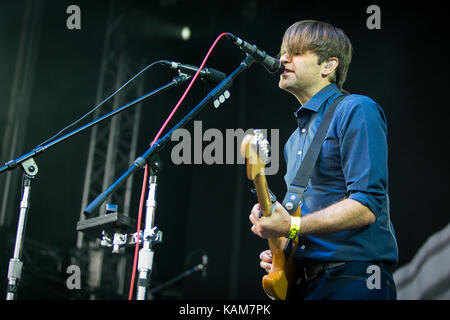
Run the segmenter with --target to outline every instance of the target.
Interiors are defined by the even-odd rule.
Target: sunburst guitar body
[[[242,142],[240,151],[242,156],[246,158],[246,167],[248,179],[252,180],[254,185],[262,216],[270,216],[272,213],[272,206],[275,205],[271,198],[264,170],[265,166],[269,159],[270,147],[269,143],[260,130],[254,130],[254,134],[245,136]],[[285,248],[289,240],[283,236],[279,238],[272,238],[268,239],[269,247],[273,258],[271,270],[262,278],[262,286],[267,296],[274,300],[288,300],[294,283],[295,271],[294,254],[298,246],[298,239],[295,239],[292,244],[292,248],[290,255],[286,259]],[[297,210],[292,216],[301,216],[300,205]]]

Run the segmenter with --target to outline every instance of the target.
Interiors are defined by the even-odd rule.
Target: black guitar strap
[[[298,207],[302,202],[304,193],[307,187],[309,179],[312,173],[330,124],[335,110],[338,105],[348,94],[343,94],[334,100],[324,115],[322,120],[304,158],[304,159],[295,177],[288,188],[286,195],[282,204],[291,215],[295,213]]]

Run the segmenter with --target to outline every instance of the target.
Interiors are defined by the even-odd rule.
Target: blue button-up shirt
[[[378,104],[366,96],[352,94],[343,99],[336,109],[316,164],[306,190],[301,206],[301,215],[306,215],[325,208],[345,198],[356,200],[369,208],[376,215],[376,221],[368,226],[332,234],[300,236],[296,259],[310,259],[328,261],[382,261],[396,263],[398,259],[398,252],[394,229],[390,220],[388,191],[387,142],[387,126],[384,112]],[[284,152],[287,168],[285,179],[287,186],[291,183],[299,168],[324,114],[335,98],[342,94],[335,84],[330,84],[317,93],[305,104],[294,113],[298,127],[292,134],[285,145]]]

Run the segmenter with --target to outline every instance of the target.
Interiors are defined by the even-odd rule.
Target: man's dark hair
[[[287,29],[283,37],[280,55],[286,53],[291,56],[303,54],[309,51],[315,53],[318,57],[318,65],[334,56],[339,60],[339,64],[334,73],[330,75],[330,82],[334,82],[341,90],[346,79],[348,70],[352,56],[352,46],[350,40],[341,29],[337,28],[330,24],[324,22],[312,20],[297,21]]]

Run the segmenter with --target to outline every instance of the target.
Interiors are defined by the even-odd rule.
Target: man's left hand
[[[260,207],[259,203],[254,205],[249,218],[253,225],[251,228],[252,232],[262,238],[272,238],[285,237],[288,235],[291,223],[291,218],[289,214],[279,202],[276,202],[274,211],[273,211],[272,215],[266,217],[264,216],[260,217]]]

